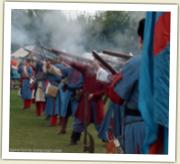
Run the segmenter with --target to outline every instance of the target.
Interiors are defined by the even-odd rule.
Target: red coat
[[[102,121],[104,117],[104,103],[102,99],[103,96],[105,92],[105,89],[106,85],[96,80],[96,75],[89,72],[92,70],[87,69],[89,68],[80,64],[73,63],[72,66],[78,70],[83,74],[84,81],[83,88],[83,94],[80,101],[77,111],[76,110],[75,116],[83,122],[86,122],[87,124],[91,122],[95,122],[96,124],[100,124]],[[88,98],[89,94],[93,94],[93,97],[89,100],[87,100],[87,106],[86,108],[85,101],[86,103],[85,98],[89,99]],[[94,116],[95,114],[95,120],[93,120]],[[86,112],[86,117],[85,115]]]

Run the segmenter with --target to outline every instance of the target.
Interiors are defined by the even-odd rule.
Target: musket
[[[72,59],[73,58],[78,61],[90,62],[90,60],[88,59],[83,58],[78,56],[74,54],[66,53],[66,52],[55,49],[47,48],[43,46],[40,47],[42,48],[52,53],[53,53],[57,56],[61,55],[65,57],[71,58]]]
[[[28,52],[27,56],[23,58],[25,59],[29,59],[34,61],[38,61],[38,57],[30,54],[34,54],[39,55],[37,53],[32,51],[33,50],[29,50],[25,48],[23,49]]]
[[[62,55],[60,54],[64,55],[68,55],[69,57],[69,54],[62,51],[51,48],[47,48],[43,46],[42,47],[42,48],[48,51],[57,55]]]
[[[95,58],[97,60],[107,69],[113,74],[116,74],[117,73],[116,70],[113,69],[102,57],[100,57],[96,51],[92,51],[93,55]]]
[[[30,53],[27,55],[34,54],[35,54],[36,60],[37,61],[42,61],[40,60],[41,56],[40,53],[36,52],[37,51],[30,50],[26,48],[23,48],[28,52]],[[33,59],[33,55],[31,58]]]
[[[108,50],[103,50],[102,52],[105,54],[112,56],[118,57],[122,58],[129,59],[132,57],[131,55],[120,52],[116,52]]]

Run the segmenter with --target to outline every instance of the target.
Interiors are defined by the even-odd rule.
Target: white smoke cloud
[[[78,21],[76,18],[82,14],[86,13],[87,18],[87,22],[88,22],[88,13],[81,11],[82,12],[76,11],[57,11],[59,10],[51,11],[53,10],[46,11],[42,10],[42,11],[38,10],[38,12],[32,12],[33,20],[28,14],[28,10],[14,10],[12,13],[12,44],[18,45],[20,48],[24,45],[31,44],[36,44],[39,42],[50,48],[54,48],[75,54],[83,54],[87,52],[86,45],[87,44],[91,45],[93,51],[94,48],[102,49],[106,48],[119,50],[127,52],[130,49],[134,49],[130,51],[137,51],[137,47],[135,46],[137,22],[144,16],[144,13],[131,13],[130,16],[132,20],[136,23],[132,25],[135,30],[134,34],[130,33],[128,30],[124,33],[117,33],[113,39],[116,43],[114,46],[110,41],[106,40],[101,42],[94,40],[92,41],[88,39],[89,34],[87,30],[88,23]],[[100,32],[102,28],[101,24],[97,22],[94,28],[96,32]],[[93,31],[88,31],[91,32],[93,38]],[[92,12],[89,16],[93,16]]]

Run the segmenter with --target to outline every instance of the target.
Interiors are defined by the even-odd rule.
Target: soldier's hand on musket
[[[122,78],[122,75],[119,73],[112,75],[112,77],[111,78],[114,85]]]
[[[88,100],[91,100],[92,99],[94,95],[91,93],[90,95],[89,93]]]

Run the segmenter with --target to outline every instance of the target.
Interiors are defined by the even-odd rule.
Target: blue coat
[[[74,69],[70,67],[63,69],[63,74],[67,79],[67,84],[66,89],[64,89],[64,85],[63,83],[60,87],[60,91],[57,98],[56,105],[58,109],[59,107],[59,115],[63,117],[65,117],[66,116],[68,111],[68,107],[72,108],[71,109],[71,113],[74,114],[77,108],[78,104],[78,102],[76,100],[72,99],[72,97],[74,90],[79,88],[81,87],[83,82],[82,75]]]
[[[30,79],[29,79],[32,75],[33,74],[33,70],[31,66],[30,65],[27,69],[28,77],[26,78],[22,77],[23,71],[24,66],[23,65],[19,68],[18,72],[19,71],[21,75],[21,93],[20,91],[22,99],[26,100],[27,99],[31,99],[32,97],[32,92],[30,84]]]
[[[56,102],[56,98],[49,96],[46,95],[46,100],[45,111],[45,115],[47,116],[58,115],[59,113],[58,109],[57,111]],[[59,82],[60,84],[61,78],[56,76],[55,76],[51,74],[47,74],[46,76],[46,80],[52,84],[56,86],[58,86]]]
[[[122,73],[122,78],[117,84],[115,87],[116,92],[119,96],[120,97],[125,100],[124,111],[126,112],[127,109],[135,110],[139,110],[138,104],[139,88],[139,76],[141,60],[141,56],[137,55],[130,59],[128,63],[124,66],[121,73]],[[128,116],[123,116],[125,117],[123,122],[124,126],[123,132],[124,138],[123,142],[124,146],[124,150],[126,154],[142,153],[142,146],[144,141],[145,131],[145,125],[141,116],[137,116],[127,115]]]

